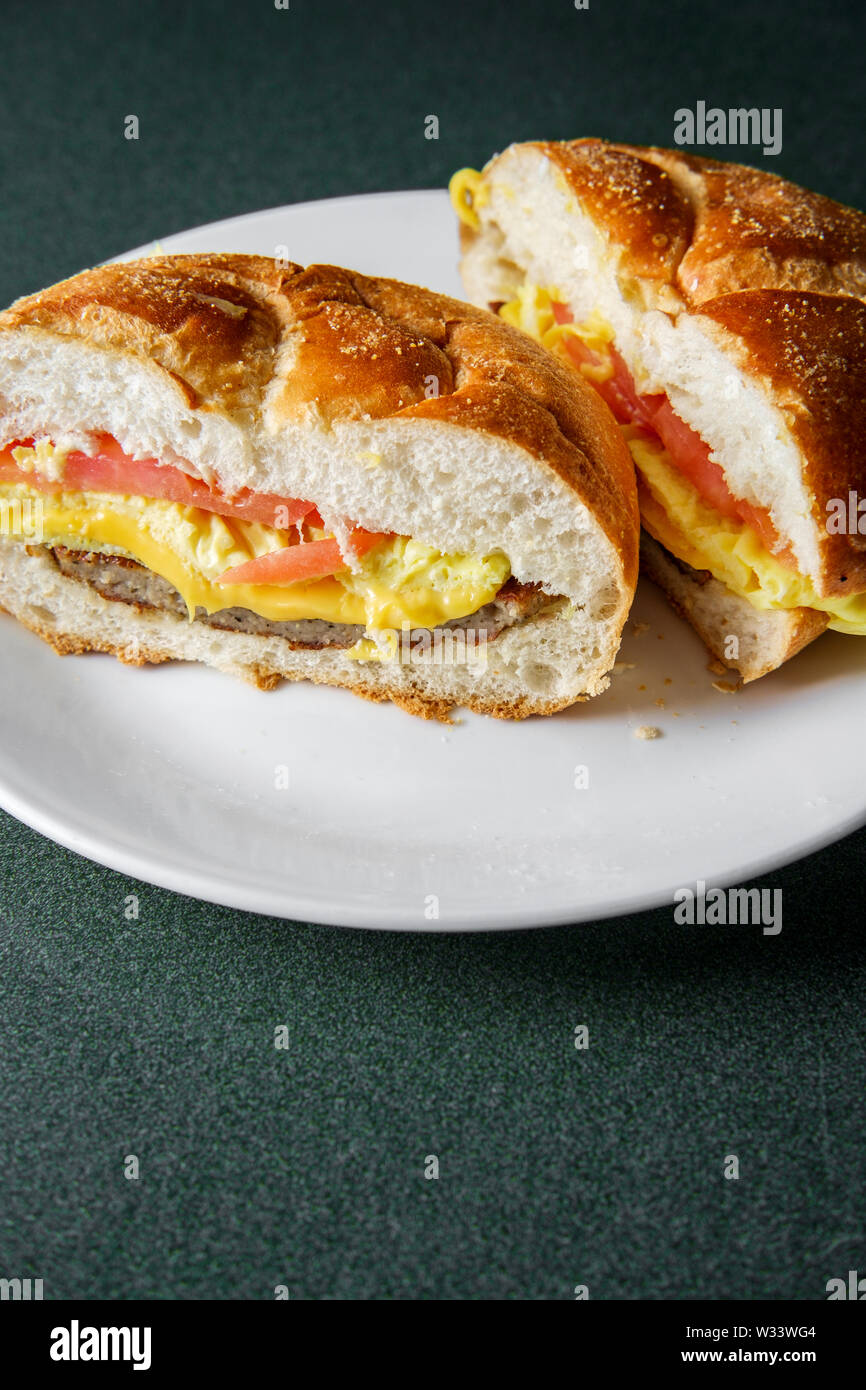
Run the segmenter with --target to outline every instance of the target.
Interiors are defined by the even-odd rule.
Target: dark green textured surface
[[[0,814],[2,1049],[0,1056],[0,1275],[43,1277],[47,1296],[262,1298],[286,1282],[295,1298],[568,1298],[579,1281],[597,1298],[823,1298],[826,1279],[866,1264],[863,1155],[864,832],[764,880],[784,890],[784,929],[776,939],[747,928],[677,928],[666,910],[577,928],[497,937],[390,936],[282,923],[191,902],[86,863]],[[695,103],[783,107],[785,145],[772,167],[846,201],[866,206],[862,142],[864,24],[861,6],[603,3],[578,14],[569,3],[419,6],[272,4],[5,4],[0,11],[1,300],[16,296],[134,245],[197,223],[287,201],[386,188],[437,186],[458,163],[478,162],[512,138],[590,133],[670,144],[674,109]],[[142,121],[137,145],[121,138],[127,113]],[[722,1180],[725,1155],[739,1155],[740,1181]],[[440,116],[440,141],[422,139],[426,114]],[[440,1181],[424,1181],[425,1155],[439,1155]],[[140,1158],[140,1181],[123,1178],[124,1154]],[[274,1027],[289,1024],[290,1050],[274,1050]],[[590,1027],[589,1051],[574,1050],[575,1024]],[[123,917],[129,892],[140,895],[139,921]]]

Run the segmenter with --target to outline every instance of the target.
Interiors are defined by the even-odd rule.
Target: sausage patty
[[[63,576],[90,585],[105,599],[129,604],[138,609],[153,609],[187,617],[186,604],[174,586],[136,561],[125,557],[73,550],[57,545],[47,549]],[[364,635],[364,626],[315,619],[288,621],[270,621],[245,608],[229,608],[209,614],[199,606],[194,620],[218,629],[282,637],[296,648],[350,648]],[[487,642],[493,640],[504,630],[534,615],[552,599],[536,585],[521,584],[511,577],[493,599],[473,614],[442,624],[445,629],[470,629],[485,633]]]

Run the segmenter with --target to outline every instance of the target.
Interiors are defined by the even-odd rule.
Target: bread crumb
[[[660,697],[656,699],[655,704],[658,708],[665,709],[665,703],[664,699]]]
[[[728,675],[728,668],[718,659],[714,657],[707,663],[707,670],[716,675]]]
[[[738,692],[740,686],[735,682],[728,682],[716,681],[712,683],[713,688],[721,693],[728,694],[733,694]]]
[[[670,678],[665,678],[664,681],[664,685],[668,686],[672,684],[672,679]]]
[[[627,670],[635,669],[636,665],[635,663],[620,661],[614,663],[611,669],[611,674],[617,674]]]
[[[662,732],[658,727],[646,725],[638,726],[634,731],[634,737],[643,740],[650,740],[658,738],[662,736]]]
[[[639,636],[650,628],[650,624],[646,622],[635,621],[631,623],[632,632],[634,636]]]
[[[645,691],[647,687],[646,686],[645,684],[640,684],[638,688],[639,691]]]

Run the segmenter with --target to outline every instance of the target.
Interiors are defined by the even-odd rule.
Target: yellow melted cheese
[[[673,466],[665,450],[641,434],[624,427],[631,453],[647,489],[641,500],[642,520],[648,531],[672,553],[696,569],[704,569],[758,609],[808,607],[831,615],[830,628],[853,635],[866,635],[866,593],[828,597],[818,596],[809,580],[781,562],[766,549],[756,531],[748,525],[721,515],[705,503],[693,485]]]
[[[449,194],[453,205],[460,219],[474,230],[478,230],[481,224],[476,211],[487,201],[489,194],[482,174],[470,167],[458,170],[449,181]]]
[[[366,554],[357,570],[322,579],[280,585],[216,583],[218,577],[228,569],[288,545],[289,535],[263,524],[224,517],[170,501],[84,492],[43,495],[22,484],[0,484],[0,500],[29,502],[41,520],[41,544],[61,544],[72,549],[118,554],[134,559],[173,585],[184,599],[191,619],[199,607],[209,613],[240,606],[274,622],[313,619],[364,625],[367,629],[400,628],[405,621],[413,627],[429,628],[472,613],[493,599],[511,573],[508,559],[500,554],[478,557],[443,554],[406,536],[386,539]]]
[[[821,598],[809,580],[784,564],[767,550],[754,528],[718,513],[676,467],[663,447],[632,426],[621,426],[637,469],[646,487],[641,492],[641,513],[644,526],[669,551],[694,568],[707,571],[758,609],[812,608],[830,615],[829,628],[852,635],[866,635],[866,593]],[[573,359],[564,352],[563,341],[571,332],[605,359],[605,365],[581,364],[580,371],[591,379],[607,380],[614,371],[608,348],[614,337],[612,326],[595,311],[584,324],[556,325],[551,301],[565,302],[556,287],[545,289],[526,281],[515,299],[503,305],[499,315],[575,365]]]

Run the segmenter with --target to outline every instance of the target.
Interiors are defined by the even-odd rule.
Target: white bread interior
[[[699,573],[678,561],[647,533],[643,531],[641,539],[641,570],[666,593],[673,607],[691,623],[709,650],[718,661],[735,671],[743,684],[758,679],[779,667],[825,630],[828,616],[813,609],[757,609],[706,572]],[[734,634],[737,640],[736,656],[732,654],[729,643]]]
[[[596,308],[614,328],[615,343],[642,393],[665,392],[675,412],[709,444],[711,457],[723,467],[733,493],[769,510],[777,531],[789,539],[800,569],[820,587],[819,532],[803,480],[800,453],[781,410],[761,381],[743,371],[740,343],[704,315],[680,311],[667,289],[628,274],[617,249],[586,214],[555,164],[536,147],[518,144],[497,157],[485,170],[485,198],[477,204],[481,233],[468,241],[461,268],[469,298],[481,306],[511,298],[525,278],[545,288],[556,286],[579,322]]]
[[[631,598],[622,585],[617,554],[598,522],[563,479],[520,446],[501,437],[443,422],[418,419],[339,420],[326,425],[312,416],[298,425],[272,419],[266,403],[261,420],[193,409],[165,373],[144,360],[29,328],[0,333],[0,441],[32,436],[85,444],[88,431],[110,432],[131,456],[176,464],[211,483],[217,475],[224,492],[244,489],[314,500],[326,524],[340,535],[346,516],[367,530],[405,533],[445,553],[485,554],[502,550],[509,558],[513,574],[523,583],[540,583],[548,593],[567,596],[597,623],[623,622]]]
[[[261,684],[307,676],[421,708],[457,703],[509,717],[551,711],[605,689],[638,575],[638,512],[633,466],[615,422],[590,386],[495,316],[423,289],[328,266],[284,266],[268,258],[213,254],[149,259],[94,269],[14,304],[0,316],[0,445],[31,436],[91,452],[99,433],[110,434],[130,456],[178,466],[232,496],[245,490],[311,502],[344,546],[349,525],[408,536],[446,555],[505,555],[515,581],[539,588],[551,601],[490,639],[487,662],[450,660],[434,649],[410,662],[355,659],[339,648],[300,649],[276,634],[230,632],[105,598],[20,541],[4,545],[0,603],[62,651],[138,649],[152,660],[183,657],[246,673]]]
[[[372,699],[389,699],[424,717],[446,718],[455,705],[506,718],[548,713],[606,688],[619,643],[619,631],[607,623],[601,625],[584,610],[559,608],[508,628],[486,646],[485,659],[436,664],[432,659],[358,663],[339,649],[295,650],[284,638],[225,631],[159,611],[106,600],[90,587],[60,574],[45,549],[0,539],[0,606],[63,653],[90,650],[109,652],[132,664],[178,660],[198,661],[268,689],[281,680],[305,680],[341,686]]]

